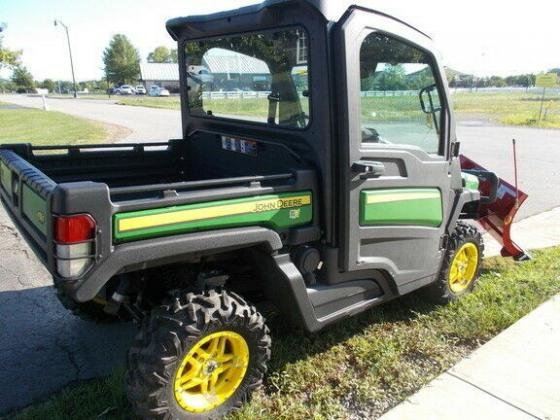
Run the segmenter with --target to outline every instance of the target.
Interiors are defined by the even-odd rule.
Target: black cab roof
[[[427,35],[407,23],[386,14],[375,10],[375,1],[371,0],[265,0],[264,2],[236,9],[204,15],[197,15],[173,18],[167,21],[166,26],[169,33],[176,40],[179,38],[180,28],[190,24],[198,24],[235,16],[257,13],[265,9],[296,4],[299,5],[310,6],[320,13],[326,21],[338,22],[344,14],[349,8],[354,6],[370,10],[384,15],[398,21],[427,36]]]

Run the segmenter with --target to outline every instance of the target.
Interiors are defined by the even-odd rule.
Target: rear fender
[[[479,179],[479,189],[481,197],[477,220],[502,246],[501,255],[514,257],[517,260],[525,260],[530,258],[528,254],[517,244],[511,238],[511,226],[520,207],[529,196],[506,181],[495,176],[494,174],[464,155],[460,155],[461,170],[477,175]]]

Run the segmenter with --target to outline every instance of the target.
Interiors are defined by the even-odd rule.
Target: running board
[[[277,285],[274,296],[276,303],[280,308],[282,313],[289,314],[293,322],[301,326],[310,332],[315,332],[334,322],[354,315],[396,297],[387,284],[381,284],[373,280],[354,280],[331,286],[323,285],[307,288],[300,272],[292,262],[288,254],[282,254],[273,257],[277,265],[281,279],[282,285]]]
[[[307,288],[307,294],[316,316],[321,321],[326,321],[333,316],[337,318],[345,312],[352,312],[352,308],[382,297],[383,292],[377,283],[372,280],[356,280],[330,286],[324,285]]]

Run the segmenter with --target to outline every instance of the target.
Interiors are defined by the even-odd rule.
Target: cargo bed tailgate
[[[57,184],[51,179],[17,154],[10,150],[0,148],[0,197],[5,208],[15,224],[38,256],[46,264],[50,253],[47,248],[52,234],[51,227],[50,196]]]

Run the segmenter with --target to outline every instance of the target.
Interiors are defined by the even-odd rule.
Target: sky
[[[65,34],[62,27],[53,25],[54,19],[59,19],[69,27],[77,81],[97,79],[103,76],[102,52],[116,33],[124,33],[138,49],[143,60],[158,44],[172,48],[174,44],[164,28],[167,18],[231,9],[258,2],[257,0],[0,0],[0,21],[7,24],[3,41],[5,47],[23,50],[22,61],[36,79],[71,80],[71,75]],[[373,7],[413,24],[434,39],[446,66],[467,73],[473,73],[479,76],[538,73],[560,65],[560,2],[549,0],[534,0],[530,2],[509,2],[493,0],[448,1],[436,0],[372,0]],[[8,77],[5,70],[0,76]]]

